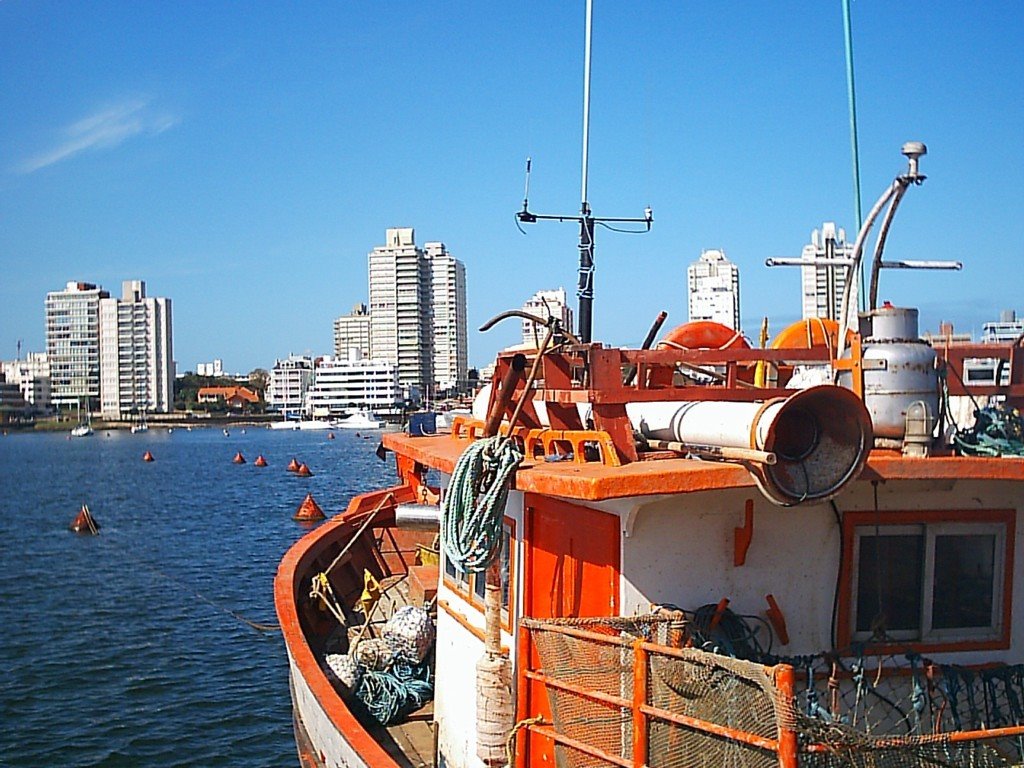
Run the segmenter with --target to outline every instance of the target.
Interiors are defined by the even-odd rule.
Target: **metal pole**
[[[859,147],[857,129],[852,30],[850,0],[842,0],[844,29],[850,127],[855,204],[855,215],[858,233],[863,223],[861,200],[861,194],[859,160]],[[864,271],[862,266],[858,265],[857,274],[850,277],[859,281],[860,287],[859,296],[861,309],[865,309],[865,292]]]
[[[578,287],[579,313],[579,336],[582,343],[590,343],[592,338],[592,322],[594,251],[594,224],[588,201],[588,161],[589,139],[592,20],[593,0],[586,1],[583,118],[582,169],[581,178],[581,204]]]

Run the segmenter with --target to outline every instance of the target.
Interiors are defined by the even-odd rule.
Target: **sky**
[[[391,227],[414,226],[418,243],[441,241],[467,266],[470,365],[483,366],[519,333],[514,321],[480,334],[481,323],[547,287],[575,292],[578,230],[572,223],[541,222],[519,232],[513,216],[523,203],[525,159],[532,156],[530,207],[534,212],[575,215],[580,206],[584,1],[562,2],[69,2],[0,1],[0,360],[45,348],[44,298],[71,280],[98,283],[118,297],[123,279],[145,279],[149,295],[173,299],[174,357],[181,372],[218,357],[230,372],[266,368],[287,355],[332,352],[332,320],[367,299],[367,255]],[[854,238],[854,205],[841,0],[763,2],[594,2],[589,201],[596,216],[639,217],[650,204],[655,224],[648,235],[596,231],[594,340],[636,346],[660,309],[669,312],[667,327],[686,321],[686,267],[706,248],[721,248],[740,268],[742,326],[754,338],[764,315],[773,334],[800,317],[799,269],[764,267],[770,256],[797,256],[814,228],[833,220]],[[920,308],[922,331],[946,320],[974,333],[1005,308],[1024,314],[1024,246],[1016,232],[1024,212],[1024,3],[857,0],[851,4],[864,212],[906,166],[899,147],[908,139],[926,142],[925,183],[906,194],[887,242],[887,258],[962,260],[963,272],[883,272],[879,299]]]

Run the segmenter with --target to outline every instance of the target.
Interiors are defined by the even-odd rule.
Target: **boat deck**
[[[617,467],[604,466],[600,463],[548,462],[526,458],[516,475],[515,487],[522,491],[594,501],[644,495],[671,494],[754,486],[754,480],[746,468],[738,464],[680,458],[663,458],[639,461]],[[862,480],[942,479],[1019,480],[1024,469],[1024,460],[936,455],[926,458],[907,458],[894,451],[873,450],[861,474]],[[431,468],[450,474],[467,443],[448,434],[426,437],[414,437],[400,433],[388,433],[383,436],[384,446]]]

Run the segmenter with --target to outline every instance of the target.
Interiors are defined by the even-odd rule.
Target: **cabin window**
[[[502,623],[508,630],[511,626],[509,608],[511,601],[514,576],[515,521],[507,517],[504,521],[499,559],[502,599]],[[445,579],[449,587],[461,594],[472,604],[483,611],[486,593],[486,577],[485,573],[473,574],[465,574],[459,572],[445,556],[444,561]]]
[[[977,516],[965,513],[965,522],[950,519],[928,520],[926,515],[910,523],[911,513],[885,514],[888,519],[895,517],[906,524],[871,522],[872,514],[857,515],[864,523],[853,525],[851,618],[849,622],[853,640],[869,642],[912,642],[930,644],[1004,640],[1008,629],[1003,607],[1008,607],[1009,573],[1012,556],[1012,516],[1002,521],[966,522]]]

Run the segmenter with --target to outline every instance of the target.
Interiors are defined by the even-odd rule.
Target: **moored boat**
[[[368,411],[359,411],[337,420],[333,423],[335,427],[341,429],[351,429],[374,430],[384,428],[385,422],[373,413]]]

